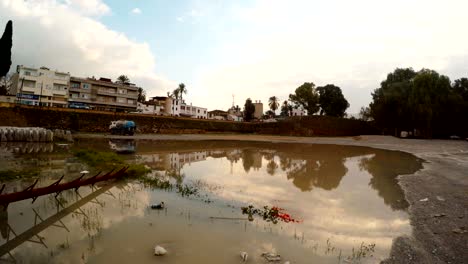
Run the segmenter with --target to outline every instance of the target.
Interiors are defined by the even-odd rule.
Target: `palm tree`
[[[123,84],[124,83],[128,83],[130,82],[130,78],[129,80],[128,76],[124,75],[120,75],[117,79],[117,81],[115,82]]]
[[[179,99],[179,95],[180,93],[178,88],[176,88],[172,93],[171,95],[176,99]]]
[[[274,112],[278,109],[279,105],[278,98],[275,96],[273,96],[269,98],[269,105],[270,109]]]
[[[180,83],[177,89],[178,89],[180,97],[180,101],[181,100],[183,99],[183,95],[184,93],[187,94],[187,90],[185,85],[184,83]]]

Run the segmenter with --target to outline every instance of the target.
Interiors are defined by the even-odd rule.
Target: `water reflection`
[[[47,172],[51,171],[51,163],[60,164],[62,173],[74,174],[73,170],[66,171],[66,166],[87,167],[73,158],[73,149],[93,149],[101,151],[117,151],[121,149],[135,149],[135,154],[123,156],[131,162],[143,163],[153,170],[151,176],[164,178],[174,183],[194,186],[209,196],[211,203],[203,203],[207,198],[184,198],[174,190],[154,190],[132,182],[122,187],[112,188],[112,194],[99,193],[99,199],[85,199],[97,190],[91,190],[80,198],[73,192],[65,192],[55,200],[52,196],[44,197],[33,205],[27,201],[10,205],[9,211],[0,215],[0,231],[2,235],[0,253],[11,256],[24,262],[44,263],[117,262],[151,263],[155,261],[150,249],[158,242],[170,250],[171,257],[163,260],[167,263],[238,263],[237,252],[247,250],[255,263],[261,261],[256,257],[263,250],[276,250],[289,260],[301,263],[312,261],[319,263],[343,263],[344,257],[365,246],[375,245],[375,257],[366,262],[374,263],[387,256],[393,237],[409,233],[409,222],[403,193],[395,177],[402,174],[411,174],[422,168],[421,161],[409,154],[358,147],[323,145],[273,144],[247,142],[222,142],[116,141],[98,140],[77,140],[70,150],[54,147],[53,151],[34,156],[37,166]],[[239,208],[247,204],[279,206],[303,221],[299,224],[273,224],[260,221],[226,220],[243,218]],[[27,164],[32,156],[17,153],[10,147],[2,155],[13,155],[3,163],[11,167],[13,163]],[[164,201],[168,206],[167,211],[150,211],[147,205]],[[29,234],[24,244],[13,247],[10,241],[24,233]],[[9,188],[27,185],[27,181],[8,182]],[[37,243],[44,236],[47,247],[29,241],[32,236]],[[36,217],[33,208],[43,220],[31,225]],[[40,223],[48,223],[51,228],[37,229]],[[208,248],[213,252],[208,256],[198,254]],[[51,175],[43,184],[53,181],[57,176]]]

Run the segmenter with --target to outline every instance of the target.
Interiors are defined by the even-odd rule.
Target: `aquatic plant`
[[[39,176],[39,171],[37,170],[28,169],[26,170],[8,170],[0,171],[0,182],[5,181],[13,180],[17,179],[21,179],[32,178]]]
[[[113,152],[102,152],[91,150],[79,150],[74,152],[74,156],[76,157],[90,166],[102,170],[106,170],[113,169],[117,167],[127,166],[129,167],[126,172],[127,176],[132,177],[140,177],[144,176],[151,171],[149,168],[142,164],[128,163],[124,158]]]

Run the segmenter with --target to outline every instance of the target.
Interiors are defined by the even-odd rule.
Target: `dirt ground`
[[[253,135],[212,134],[181,135],[138,134],[130,138],[138,139],[165,140],[231,140],[291,143],[348,145],[363,146],[408,152],[424,160],[424,168],[412,175],[399,175],[399,183],[404,190],[406,199],[410,205],[409,211],[413,232],[411,237],[400,237],[394,240],[390,257],[383,263],[468,263],[468,142],[459,140],[427,140],[401,139],[385,136],[335,137],[296,137]],[[97,134],[76,134],[75,138],[111,138],[109,135]],[[121,136],[112,136],[112,138],[128,138]]]

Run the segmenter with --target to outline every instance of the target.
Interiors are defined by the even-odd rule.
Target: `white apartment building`
[[[70,74],[51,70],[45,67],[42,67],[38,69],[35,68],[18,65],[16,73],[12,77],[12,84],[10,92],[11,93],[16,95],[18,103],[30,105],[50,106],[59,107],[67,107],[69,94],[68,90],[70,79]]]
[[[160,115],[176,116],[181,117],[186,117],[200,119],[207,119],[208,115],[207,108],[200,107],[185,103],[185,101],[180,99],[176,99],[170,96],[158,96],[156,97],[152,97],[149,102],[160,106]]]

